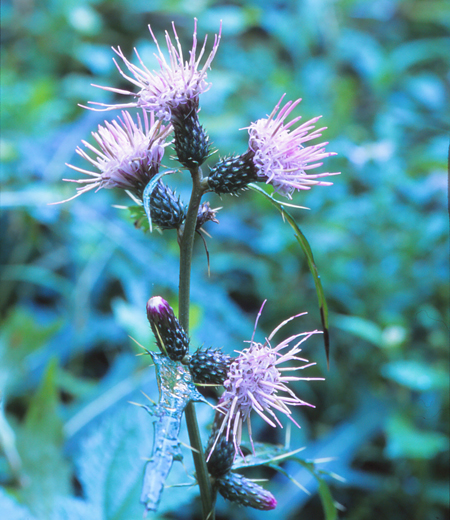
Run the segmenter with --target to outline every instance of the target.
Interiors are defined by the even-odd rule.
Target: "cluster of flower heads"
[[[207,464],[210,473],[219,492],[228,499],[249,506],[260,509],[273,509],[277,502],[271,494],[259,486],[232,472],[231,468],[237,454],[244,455],[241,449],[243,425],[247,424],[249,439],[254,452],[254,445],[251,426],[251,415],[253,411],[272,427],[283,426],[275,412],[283,414],[291,420],[296,426],[300,427],[292,416],[291,406],[314,406],[299,398],[288,385],[292,382],[302,380],[319,380],[323,378],[309,378],[286,375],[286,372],[302,370],[316,364],[298,356],[301,351],[300,347],[310,336],[321,333],[317,330],[292,335],[272,348],[271,342],[277,332],[290,321],[307,313],[294,316],[284,321],[275,328],[263,344],[254,340],[257,324],[265,302],[258,313],[252,337],[247,348],[236,352],[237,356],[233,358],[225,354],[219,349],[199,349],[192,356],[188,354],[189,340],[168,303],[160,297],[152,297],[147,304],[147,315],[160,350],[172,360],[182,362],[188,366],[194,382],[201,385],[223,385],[224,391],[217,406],[213,428],[206,448]],[[301,363],[294,367],[281,365],[288,362]]]
[[[121,75],[137,88],[137,92],[106,86],[95,86],[114,93],[131,97],[132,102],[113,104],[90,102],[91,110],[106,111],[117,109],[140,108],[144,116],[137,115],[137,123],[127,110],[113,122],[105,121],[93,135],[98,148],[82,140],[87,151],[77,148],[77,153],[95,167],[98,172],[67,165],[91,178],[78,180],[64,179],[83,185],[70,200],[89,190],[118,187],[134,195],[141,203],[145,186],[158,173],[166,146],[173,143],[179,162],[185,167],[191,169],[200,166],[211,154],[209,138],[198,120],[199,96],[210,88],[207,78],[207,72],[217,52],[221,37],[221,27],[205,60],[207,36],[198,52],[197,23],[195,19],[192,47],[186,60],[174,23],[173,28],[175,45],[167,31],[165,35],[169,58],[165,57],[150,26],[149,29],[158,51],[155,56],[160,68],[156,71],[149,69],[135,49],[140,67],[131,62],[119,48],[113,50],[124,63],[130,74],[125,73],[118,63],[114,61]],[[249,137],[248,150],[244,154],[220,159],[204,181],[204,190],[219,193],[237,193],[251,182],[264,182],[272,185],[277,192],[288,197],[296,190],[308,189],[313,185],[325,185],[332,184],[319,179],[335,173],[307,173],[321,165],[324,158],[336,154],[325,151],[326,142],[309,146],[305,144],[320,137],[324,128],[314,129],[319,116],[294,128],[300,117],[287,121],[288,117],[301,100],[289,101],[280,108],[284,95],[270,115],[247,126]],[[168,219],[177,223],[174,227],[179,226],[179,218]]]
[[[217,52],[221,37],[221,25],[210,52],[206,55],[207,36],[198,52],[197,23],[195,19],[192,47],[186,60],[175,27],[172,23],[175,45],[167,31],[165,35],[169,60],[164,55],[150,26],[149,30],[157,48],[158,71],[150,70],[135,50],[140,67],[131,62],[119,48],[113,50],[122,61],[129,74],[114,60],[121,76],[136,87],[137,91],[94,85],[102,89],[132,98],[132,102],[113,104],[91,102],[90,109],[100,111],[122,109],[122,115],[111,122],[107,121],[92,133],[96,146],[84,141],[85,151],[78,146],[77,153],[94,167],[96,171],[67,165],[89,177],[80,180],[64,179],[81,185],[70,200],[90,190],[116,187],[127,191],[133,199],[144,205],[148,218],[162,229],[181,229],[186,216],[186,207],[169,187],[162,183],[160,170],[166,147],[173,144],[177,159],[187,169],[194,171],[211,155],[209,137],[199,122],[199,96],[211,87],[207,80],[207,72]],[[200,384],[223,385],[224,391],[217,406],[214,427],[207,446],[208,469],[219,492],[227,499],[259,509],[272,509],[277,505],[274,497],[258,485],[230,470],[237,454],[243,455],[241,448],[243,425],[247,425],[250,441],[253,448],[250,417],[253,411],[272,427],[282,425],[276,413],[283,414],[298,426],[292,416],[291,406],[312,406],[295,395],[288,385],[292,381],[317,379],[285,375],[286,370],[301,370],[315,364],[297,356],[303,342],[318,331],[297,334],[272,347],[271,342],[277,331],[296,316],[281,323],[262,344],[254,341],[255,330],[248,347],[233,358],[216,349],[199,349],[193,356],[188,355],[189,339],[166,301],[157,296],[147,303],[147,315],[162,354],[173,361],[188,365],[193,382]],[[220,159],[201,183],[204,192],[236,194],[253,182],[263,182],[271,185],[279,193],[290,198],[295,190],[305,190],[314,185],[330,185],[321,179],[336,173],[308,173],[321,166],[323,159],[336,154],[324,151],[328,142],[308,146],[309,141],[319,138],[325,128],[314,129],[319,117],[297,126],[301,116],[287,120],[301,100],[289,101],[282,106],[284,94],[269,116],[250,124],[247,128],[249,135],[248,148],[245,153]],[[214,211],[205,203],[199,207],[196,231],[207,221],[217,222]],[[284,362],[301,362],[297,367],[280,367]],[[128,112],[129,108],[142,110],[135,118]]]

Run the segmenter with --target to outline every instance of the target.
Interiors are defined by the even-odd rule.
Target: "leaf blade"
[[[319,307],[323,329],[324,343],[328,370],[329,368],[329,358],[330,344],[329,333],[328,308],[320,278],[317,267],[315,263],[312,251],[308,241],[296,223],[293,217],[285,208],[282,202],[278,201],[258,186],[252,183],[247,186],[262,194],[280,211],[282,218],[288,222],[294,231],[295,236],[301,247],[306,257],[309,269],[313,277],[317,296],[319,303]]]

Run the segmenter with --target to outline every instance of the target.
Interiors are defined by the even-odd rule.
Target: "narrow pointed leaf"
[[[258,186],[254,184],[249,184],[248,187],[264,195],[280,212],[284,220],[287,221],[295,232],[295,236],[305,254],[310,272],[312,273],[318,298],[322,324],[325,349],[328,367],[329,369],[329,351],[330,347],[329,336],[328,309],[323,289],[317,267],[315,263],[312,251],[310,245],[293,218],[284,206],[282,202],[278,201]]]
[[[337,514],[337,510],[329,487],[326,481],[322,478],[318,478],[319,484],[319,493],[325,514],[325,520],[335,520],[338,518]]]

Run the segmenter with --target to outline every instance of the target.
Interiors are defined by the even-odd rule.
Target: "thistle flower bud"
[[[158,346],[162,353],[166,355],[174,361],[180,361],[187,354],[189,347],[189,339],[184,330],[175,316],[172,308],[163,298],[156,296],[149,299],[147,303],[147,315]]]
[[[211,190],[218,194],[226,193],[229,194],[235,194],[240,190],[245,189],[249,183],[253,182],[258,180],[257,172],[253,160],[254,154],[250,149],[242,155],[227,157],[222,159],[212,168],[208,178],[208,185]]]
[[[229,472],[215,481],[219,492],[225,499],[249,507],[261,510],[272,510],[277,506],[277,502],[275,498],[271,493],[252,481],[239,474]]]
[[[222,436],[216,444],[214,451],[211,454],[207,461],[207,467],[211,476],[216,478],[226,475],[231,469],[235,456],[235,448],[233,442]],[[208,441],[205,452],[210,453],[215,441],[215,435],[212,433]]]
[[[179,197],[177,198],[174,191],[160,181],[156,186],[150,198],[150,210],[152,222],[160,228],[163,229],[178,229],[186,217],[186,207],[181,202]]]
[[[216,223],[220,223],[216,217],[217,212],[219,208],[214,209],[216,210],[210,208],[209,202],[205,202],[200,205],[198,212],[197,219],[196,230],[199,230],[206,222],[211,221]]]
[[[201,165],[210,154],[210,149],[209,138],[199,121],[198,116],[198,99],[195,101],[191,101],[184,105],[180,105],[173,110],[171,120],[173,124],[175,137],[174,145],[178,161],[184,166],[188,168],[193,168]]]
[[[194,382],[202,384],[212,384],[221,385],[227,378],[228,370],[233,359],[228,355],[224,354],[220,349],[198,349],[192,356],[190,360],[189,366]]]

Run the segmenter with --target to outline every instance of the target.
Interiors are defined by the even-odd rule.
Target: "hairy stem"
[[[192,193],[180,243],[180,266],[179,289],[179,320],[187,334],[189,330],[190,281],[192,256],[198,211],[202,196],[205,190],[201,185],[202,177],[201,167],[191,170],[193,184]],[[201,496],[204,520],[214,520],[214,507],[210,480],[207,469],[200,435],[196,417],[194,404],[190,402],[185,409],[185,413],[190,442],[192,448],[195,467]]]

